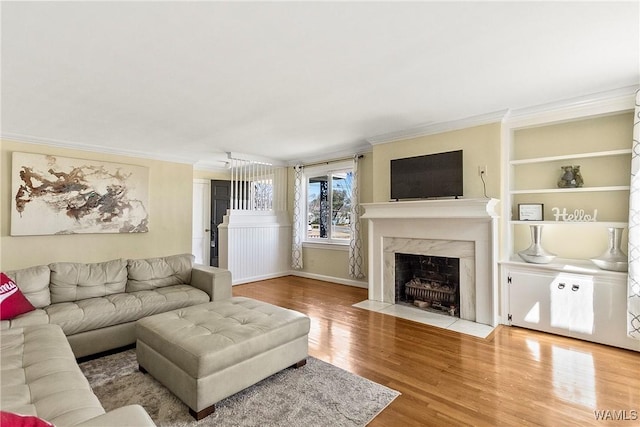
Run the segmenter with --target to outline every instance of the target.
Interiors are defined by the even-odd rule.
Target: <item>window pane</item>
[[[320,176],[318,177],[309,178],[307,189],[307,209],[308,217],[307,238],[313,239],[324,238],[328,238],[330,222],[330,206],[328,200],[329,190],[328,186],[329,176]]]
[[[350,239],[351,234],[350,227],[351,211],[352,181],[353,176],[352,172],[347,172],[343,173],[337,173],[332,176],[332,234],[332,239],[342,239],[346,240]]]
[[[273,207],[273,180],[271,179],[253,180],[253,210],[271,210]]]

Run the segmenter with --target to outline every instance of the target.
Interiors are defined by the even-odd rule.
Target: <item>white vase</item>
[[[529,263],[544,264],[550,263],[557,256],[549,252],[544,249],[541,244],[542,230],[542,225],[538,224],[534,225],[530,225],[531,233],[531,240],[532,242],[530,247],[517,253],[524,260]]]
[[[603,254],[590,260],[601,269],[606,270],[624,272],[628,271],[628,257],[621,249],[621,244],[623,228],[608,227],[608,249]]]

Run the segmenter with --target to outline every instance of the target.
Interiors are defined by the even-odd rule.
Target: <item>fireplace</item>
[[[403,304],[412,305],[424,310],[449,315],[455,317],[460,317],[459,259],[457,258],[395,253],[395,288],[396,294],[395,299],[397,304]]]
[[[456,316],[466,320],[476,321],[476,257],[475,242],[438,239],[429,239],[410,237],[383,237],[383,289],[385,293],[382,302],[403,303],[397,299],[396,289],[397,277],[397,254],[403,254],[410,255],[432,260],[440,258],[457,260],[458,270],[456,279],[458,290],[459,302],[456,308]]]
[[[369,301],[391,304],[407,304],[399,294],[397,288],[397,277],[400,273],[396,271],[396,256],[401,253],[415,256],[453,258],[458,260],[458,276],[457,290],[459,297],[456,315],[463,319],[492,326],[498,325],[498,306],[497,241],[498,217],[495,209],[498,203],[497,199],[448,199],[446,200],[408,201],[364,204],[365,211],[364,218],[369,220],[368,236],[369,246]],[[419,282],[408,292],[415,294],[428,287]]]

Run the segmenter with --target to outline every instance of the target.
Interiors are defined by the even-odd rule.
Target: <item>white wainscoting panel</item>
[[[290,269],[291,225],[285,212],[261,211],[246,211],[230,210],[219,227],[219,259],[220,267],[231,271],[233,285],[287,275]]]

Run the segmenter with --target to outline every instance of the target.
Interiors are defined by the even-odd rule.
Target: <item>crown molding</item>
[[[4,140],[8,140],[23,143],[52,146],[60,148],[77,150],[105,154],[116,155],[154,160],[164,161],[173,163],[194,164],[194,160],[187,158],[182,158],[174,156],[164,156],[158,155],[148,152],[144,152],[133,150],[112,149],[107,147],[45,138],[37,137],[28,135],[9,133],[1,133],[0,138]]]
[[[498,123],[502,121],[508,110],[507,109],[480,115],[473,116],[445,122],[431,123],[403,130],[396,131],[365,138],[372,145],[377,145],[402,140],[431,135],[473,127],[493,123]]]
[[[579,97],[518,109],[508,109],[446,122],[431,123],[411,128],[368,137],[366,140],[372,145],[380,144],[452,131],[487,124],[500,122],[513,129],[572,120],[583,117],[611,114],[634,109],[635,92],[640,88],[639,84],[600,92]]]
[[[635,105],[635,93],[639,90],[640,86],[634,85],[574,98],[515,110],[510,110],[505,117],[504,124],[511,129],[515,129],[545,125],[595,116],[601,116],[633,110]]]

